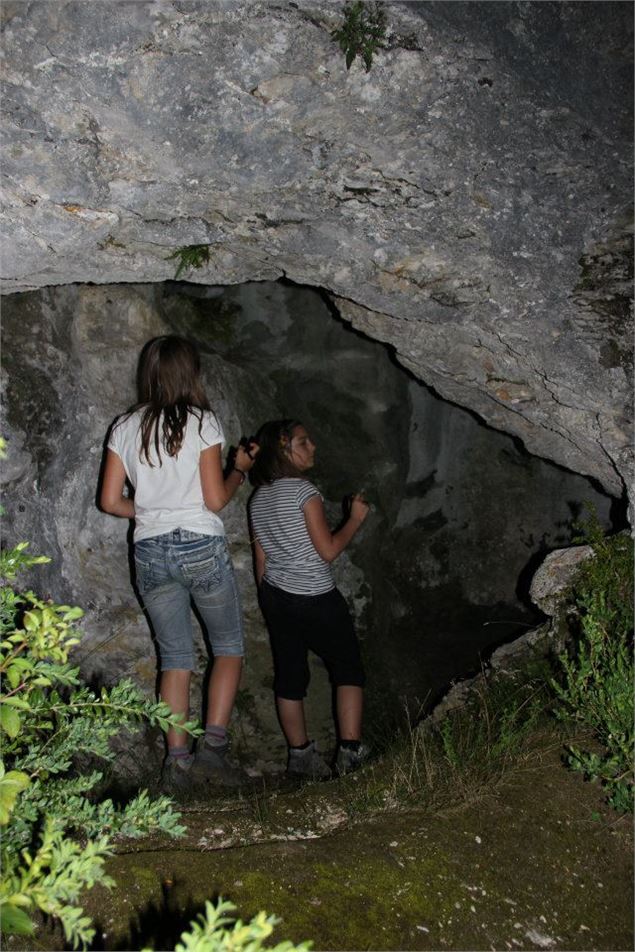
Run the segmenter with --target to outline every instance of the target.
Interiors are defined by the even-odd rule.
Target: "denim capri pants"
[[[195,670],[190,598],[192,599],[204,623],[214,656],[244,656],[244,643],[239,596],[225,536],[208,536],[182,529],[176,529],[168,533],[139,541],[134,548],[137,584],[144,606],[150,618],[159,647],[161,670],[181,669]]]

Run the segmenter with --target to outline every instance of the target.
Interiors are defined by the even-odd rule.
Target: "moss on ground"
[[[206,900],[221,895],[235,902],[243,919],[263,908],[281,918],[275,938],[313,939],[315,950],[571,949],[620,950],[633,947],[632,898],[632,830],[630,820],[620,818],[603,804],[601,790],[560,766],[559,744],[546,745],[485,797],[464,806],[362,814],[352,823],[347,807],[364,781],[363,772],[341,781],[272,791],[266,797],[216,798],[184,808],[188,832],[182,841],[155,840],[123,844],[108,866],[118,886],[110,892],[99,888],[86,895],[85,907],[99,928],[94,949],[170,949]],[[8,940],[5,949],[64,949],[63,937],[55,931],[43,931],[36,946]]]

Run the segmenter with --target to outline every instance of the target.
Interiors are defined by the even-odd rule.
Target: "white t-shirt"
[[[199,461],[201,452],[211,446],[224,443],[224,435],[219,421],[211,411],[202,411],[202,420],[199,434],[199,419],[195,412],[190,411],[181,448],[176,456],[171,457],[162,447],[159,466],[152,439],[150,443],[150,457],[154,465],[149,465],[144,454],[140,456],[141,441],[140,426],[143,408],[128,416],[124,416],[114,424],[107,447],[121,458],[126,474],[135,489],[135,542],[163,534],[179,528],[206,535],[217,536],[225,534],[223,523],[219,516],[206,508],[203,498],[200,478]],[[162,426],[162,417],[159,421],[159,433]]]

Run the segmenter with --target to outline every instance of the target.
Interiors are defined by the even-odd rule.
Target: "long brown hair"
[[[144,346],[140,354],[137,378],[139,401],[135,409],[143,409],[140,426],[141,436],[140,458],[144,456],[151,467],[150,448],[151,442],[161,466],[161,445],[170,457],[176,456],[181,448],[189,413],[193,411],[198,418],[200,434],[203,410],[211,410],[200,376],[201,369],[199,353],[195,345],[185,338],[174,335],[165,335],[150,340]],[[162,426],[159,420],[163,414]]]
[[[302,477],[302,473],[295,467],[289,456],[289,450],[294,428],[302,425],[298,420],[290,419],[283,419],[268,422],[262,425],[255,437],[259,450],[250,473],[250,482],[257,487],[284,477]]]

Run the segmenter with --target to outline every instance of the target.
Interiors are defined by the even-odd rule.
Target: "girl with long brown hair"
[[[187,788],[194,777],[204,774],[229,784],[237,780],[237,772],[227,763],[227,730],[241,674],[244,647],[241,612],[233,569],[219,512],[227,505],[253,465],[257,446],[239,447],[227,476],[223,471],[221,452],[224,441],[222,427],[210,407],[201,378],[200,358],[196,347],[184,337],[169,335],[151,339],[141,352],[138,375],[139,403],[116,421],[110,432],[100,502],[104,512],[134,521],[134,553],[137,587],[153,628],[160,656],[160,696],[183,721],[188,719],[191,672],[195,668],[190,599],[194,602],[207,631],[214,659],[209,681],[205,737],[191,754],[185,733],[173,727],[167,732],[168,751],[161,777],[168,788]],[[132,498],[125,494],[126,479],[135,490]]]

